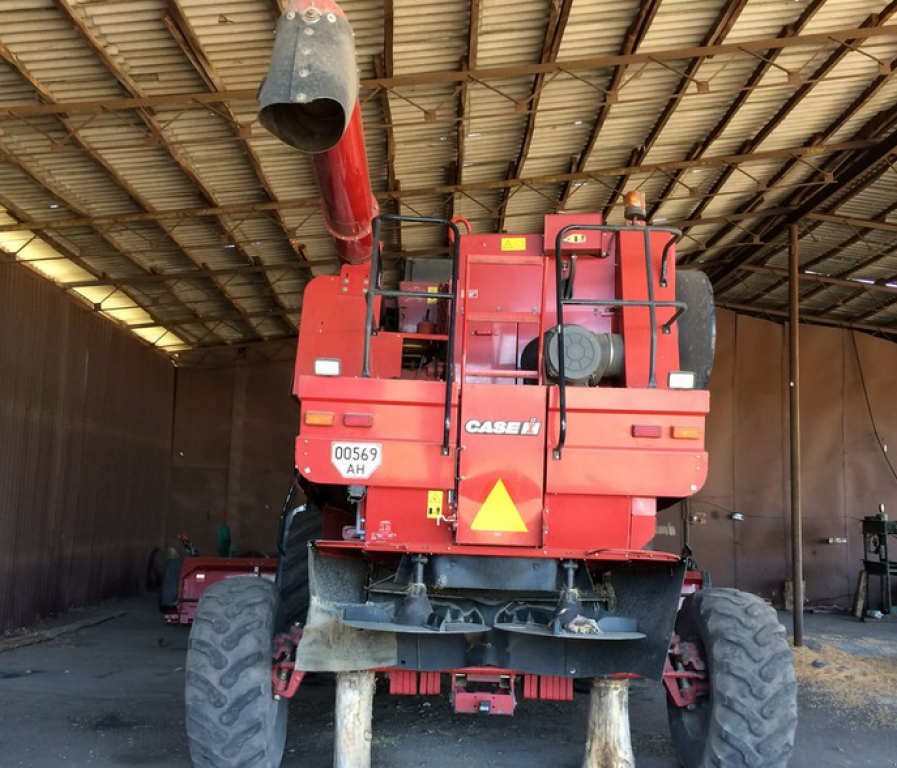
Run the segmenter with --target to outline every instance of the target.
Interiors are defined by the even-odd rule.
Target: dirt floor
[[[58,768],[62,766],[143,766],[150,768],[189,767],[183,724],[182,692],[187,629],[165,626],[150,601],[135,600],[66,615],[56,625],[114,612],[125,615],[42,644],[0,653],[0,767]],[[813,647],[797,651],[797,667],[801,684],[798,747],[790,768],[884,767],[897,765],[897,621],[861,623],[847,617],[812,615],[806,617],[806,631]],[[579,768],[583,748],[587,695],[578,695],[572,705],[522,701],[515,718],[453,715],[445,697],[399,699],[382,692],[375,699],[374,764],[380,768],[492,766]],[[286,768],[327,768],[331,765],[333,685],[325,679],[302,688],[291,708]],[[631,714],[633,740],[639,768],[674,768],[677,764],[669,747],[664,697],[659,684],[637,682],[632,689]]]

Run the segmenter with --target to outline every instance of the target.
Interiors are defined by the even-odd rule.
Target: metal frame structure
[[[680,31],[674,8],[661,0],[631,1],[631,16],[609,25],[568,0],[531,0],[524,10],[504,0],[456,0],[422,8],[405,0],[369,0],[358,38],[361,94],[375,194],[384,213],[438,219],[465,216],[477,233],[532,230],[545,213],[602,211],[609,224],[622,223],[620,193],[627,185],[647,192],[653,224],[681,228],[680,266],[705,268],[713,278],[720,306],[778,320],[789,310],[786,281],[791,226],[798,226],[802,262],[798,268],[800,321],[850,327],[892,338],[897,331],[897,250],[888,243],[896,224],[894,65],[897,60],[897,1],[868,16],[867,6],[815,0],[760,12],[745,0],[708,0],[695,8],[693,30]],[[267,65],[279,1],[253,0],[212,14],[195,0],[166,0],[164,12],[134,18],[109,5],[73,0],[54,0],[52,7],[0,12],[0,264],[23,261],[151,345],[180,356],[294,337],[305,283],[336,264],[305,159],[276,143],[256,121],[256,87]],[[384,229],[382,288],[395,289],[405,260],[449,255],[444,233],[397,220]],[[435,46],[431,36],[450,27],[450,39]],[[51,33],[58,51],[33,44]]]

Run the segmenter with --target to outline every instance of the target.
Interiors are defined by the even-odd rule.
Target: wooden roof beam
[[[556,62],[573,4],[573,0],[551,0],[549,15],[539,61],[543,64]],[[538,73],[534,78],[531,94],[528,100],[529,107],[519,151],[513,167],[512,178],[520,179],[535,133],[539,105],[542,93],[547,84],[545,73]],[[499,209],[497,232],[505,232],[505,220],[511,192],[509,187],[504,191]]]
[[[392,190],[376,195],[378,201],[460,193],[468,194],[486,190],[496,190],[508,187],[554,185],[570,181],[585,181],[601,178],[614,178],[638,171],[645,173],[657,171],[665,172],[685,168],[713,168],[808,155],[836,154],[876,147],[881,141],[877,139],[859,139],[811,147],[801,146],[743,154],[710,156],[696,160],[674,161],[636,166],[617,166],[581,173],[555,174],[518,179],[503,179],[407,190]],[[154,220],[177,221],[186,219],[232,215],[262,214],[275,209],[311,209],[320,206],[320,199],[312,197],[269,203],[240,204],[186,209],[168,209],[155,212],[27,222],[20,225],[0,225],[0,231],[63,229],[70,227],[123,224]],[[721,221],[740,214],[720,216]]]
[[[99,59],[105,68],[119,83],[124,90],[133,97],[140,98],[145,96],[138,84],[122,69],[100,41],[96,38],[86,22],[72,4],[72,0],[51,0],[57,8]],[[172,145],[156,117],[148,109],[138,109],[137,113],[149,129],[154,140],[172,159],[194,186],[201,196],[212,205],[217,205],[217,198],[201,179],[196,171],[176,147]],[[238,244],[237,250],[248,263],[253,263],[252,257]],[[224,222],[216,216],[217,222],[223,235],[229,236],[228,229]]]
[[[798,88],[773,117],[742,149],[748,151],[758,148],[814,88],[819,79],[832,71],[852,50],[850,46],[840,45],[814,72],[808,82]],[[869,15],[860,28],[871,30],[890,18],[897,10],[897,0],[893,0],[880,14]],[[778,171],[762,194],[757,195],[739,210],[747,209],[760,203],[765,195],[794,167],[794,160]],[[847,111],[851,115],[859,111],[878,90],[882,87],[882,83],[873,83],[872,87],[862,94]],[[822,133],[811,140],[810,144],[824,141],[836,132],[848,118],[845,113],[840,116]],[[735,169],[726,169],[717,180],[711,190],[710,195],[722,190]],[[692,215],[700,215],[706,208],[712,198],[706,198],[693,210]],[[738,256],[737,263],[745,263],[751,256]],[[749,248],[751,255],[755,252]]]
[[[198,36],[177,0],[168,0],[168,11],[163,17],[163,22],[185,55],[206,83],[210,90],[217,91],[224,90],[224,84],[207,55]],[[277,197],[263,168],[259,157],[252,146],[251,141],[247,139],[242,143],[247,159],[266,197],[272,202],[277,202]],[[294,239],[292,230],[285,220],[282,211],[278,209],[274,211],[275,220],[283,232],[286,241],[298,260],[304,260],[305,256]],[[235,136],[242,139],[245,133],[230,105],[225,104],[222,109]],[[290,306],[285,303],[273,284],[269,284],[272,290],[272,295],[280,308],[284,310],[290,310]],[[244,252],[244,257],[252,263],[251,257]]]
[[[795,222],[816,212],[818,208],[823,207],[843,190],[888,156],[889,152],[881,154],[874,150],[867,150],[862,157],[878,158],[869,165],[854,161],[848,165],[847,170],[831,174],[835,189],[821,190],[811,194],[807,201],[801,200],[799,192],[787,203],[798,208],[791,221]],[[880,75],[853,103],[849,109],[841,115],[821,134],[814,138],[821,142],[829,138],[851,117],[860,111],[885,86],[886,80]],[[882,114],[877,114],[857,133],[857,137],[868,137],[872,130],[881,131],[883,135],[889,126],[887,118]],[[887,166],[883,166],[866,178],[865,184],[848,192],[838,201],[840,206],[877,178],[886,170]],[[744,252],[735,255],[732,263],[736,265],[748,262],[756,252],[756,248],[747,243]],[[773,223],[774,235],[764,232],[760,234],[767,242],[776,240],[786,229],[787,223],[777,224]],[[787,174],[798,160],[792,158],[773,178],[770,189]],[[762,203],[766,196],[758,194],[739,210],[748,210]],[[897,119],[897,107],[884,112],[893,120]],[[897,12],[897,0],[885,9],[892,14]],[[716,279],[725,279],[725,272],[719,272]],[[779,251],[774,251],[767,256],[766,261]],[[887,145],[890,137],[882,142]],[[838,162],[837,157],[832,160]]]
[[[745,56],[796,47],[823,46],[834,42],[849,43],[876,38],[891,38],[897,36],[897,25],[883,25],[875,28],[848,28],[782,38],[778,37],[714,45],[667,49],[648,53],[579,58],[543,64],[517,65],[479,69],[438,71],[394,76],[390,78],[365,78],[360,81],[360,87],[365,90],[447,84],[532,76],[540,73],[549,74],[561,71],[584,72],[636,64],[661,64],[667,62],[679,62],[690,58],[740,54]],[[28,103],[0,107],[0,119],[19,119],[63,112],[70,115],[159,108],[204,108],[229,101],[255,101],[257,89],[237,89],[232,91],[194,93],[64,102],[53,105]],[[61,4],[67,0],[52,0]]]
[[[102,169],[110,177],[114,184],[121,188],[137,207],[146,212],[155,212],[155,208],[116,171],[114,167],[83,138],[70,119],[63,115],[56,115],[58,120],[77,149]],[[0,54],[35,91],[42,100],[48,103],[56,103],[53,94],[9,49],[0,42]],[[186,259],[200,265],[191,256],[188,249],[164,223],[156,222],[165,236]],[[141,270],[146,271],[142,265],[109,237],[107,233],[97,230],[98,234],[127,259]],[[87,211],[74,206],[71,198],[66,198],[66,207],[77,213]],[[234,302],[219,285],[221,296],[230,303]],[[196,311],[189,306],[189,302],[181,300],[185,308],[198,317]],[[53,194],[62,200],[61,191],[55,188]],[[41,180],[29,174],[34,182],[43,186]],[[17,159],[19,169],[24,169],[26,165]]]
[[[36,237],[47,244],[63,257],[87,273],[99,278],[100,276],[97,270],[77,253],[55,239],[43,233],[35,233]],[[129,294],[126,289],[115,287],[119,291],[150,317],[156,325],[168,329],[168,323],[151,308],[140,305],[139,301]],[[23,220],[24,212],[10,200],[0,196],[0,204],[11,218]],[[127,330],[128,324],[111,314],[107,316],[120,327]],[[14,254],[3,251],[12,260],[25,266],[30,265],[28,260],[18,260]],[[202,339],[195,339],[191,340],[185,338],[185,343],[192,346],[200,343]],[[54,281],[54,285],[64,289],[64,285]],[[79,296],[78,301],[86,303],[86,298]],[[147,343],[146,341],[138,338],[141,343]],[[212,334],[216,338],[220,340],[220,336]],[[176,297],[179,305],[184,306]]]
[[[897,337],[897,329],[867,323],[859,320],[855,322],[851,321],[840,321],[824,318],[801,315],[801,322],[810,325],[819,325],[856,330],[861,330],[892,337]],[[724,302],[717,302],[716,306],[737,312],[761,317],[766,316],[787,318],[790,314],[784,310],[772,308],[758,307],[738,303]]]
[[[626,67],[631,63],[630,59],[636,52],[643,41],[661,5],[662,0],[642,0],[639,10],[630,25],[620,52],[621,61],[615,64],[606,89],[605,100],[599,108],[586,143],[573,168],[574,172],[580,173],[584,171],[599,136],[610,114],[611,108],[623,83]],[[557,208],[563,210],[574,188],[571,183],[566,183],[562,189]]]
[[[695,81],[698,72],[705,61],[705,57],[697,57],[690,60],[679,82],[673,92],[672,98],[666,102],[659,117],[641,146],[636,149],[632,164],[639,165],[646,158],[677,109],[690,85]],[[723,42],[747,4],[747,0],[728,0],[700,45],[708,46]],[[604,218],[607,219],[624,189],[625,179],[613,191],[604,208]]]
[[[692,151],[689,155],[689,159],[696,159],[702,157],[718,139],[736,116],[775,63],[782,49],[770,49],[765,54],[746,82],[745,88],[738,94],[721,119]],[[783,27],[776,39],[792,39],[799,35],[821,8],[826,0],[813,0],[794,24]],[[649,218],[653,218],[662,204],[681,182],[683,171],[677,171],[672,176],[669,182],[650,211]],[[730,170],[725,178],[718,180],[711,189],[710,196],[721,188],[734,171]],[[703,206],[696,210],[698,217],[709,202],[704,202]]]

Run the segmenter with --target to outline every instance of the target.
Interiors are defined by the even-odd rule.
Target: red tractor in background
[[[796,719],[796,684],[785,634],[773,610],[757,597],[729,589],[707,589],[688,559],[652,549],[658,506],[697,493],[708,476],[704,434],[714,337],[713,291],[703,274],[676,270],[677,229],[647,225],[643,198],[626,195],[625,226],[609,226],[596,214],[547,215],[543,232],[514,235],[462,232],[457,221],[379,215],[367,172],[351,26],[332,0],[294,0],[279,21],[269,74],[259,93],[261,124],[286,143],[310,154],[325,209],[324,218],[344,264],[338,275],[314,277],[305,289],[293,388],[302,410],[294,460],[306,504],[284,506],[277,580],[232,578],[207,588],[196,613],[187,661],[187,728],[194,765],[206,768],[273,768],[280,765],[285,743],[287,706],[306,672],[376,671],[388,676],[391,694],[436,694],[446,685],[458,712],[513,714],[518,697],[572,700],[574,680],[646,677],[666,684],[672,744],[685,767],[783,768],[791,755]],[[398,289],[382,287],[381,231],[398,221],[444,229],[452,258],[425,262],[427,271],[410,268]]]

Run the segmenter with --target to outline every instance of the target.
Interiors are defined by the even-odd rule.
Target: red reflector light
[[[343,420],[344,425],[350,427],[364,427],[369,428],[373,426],[374,418],[372,414],[348,413],[344,415]]]
[[[663,433],[663,428],[659,425],[632,425],[632,436],[642,438],[661,438]]]
[[[702,438],[702,431],[700,428],[692,427],[674,426],[672,429],[672,437],[675,439],[687,439],[696,440]]]

